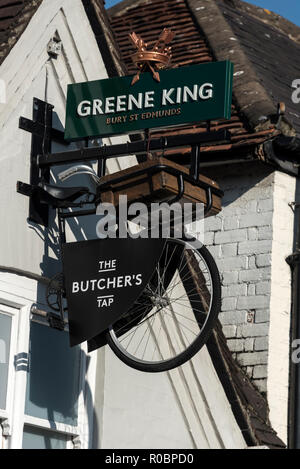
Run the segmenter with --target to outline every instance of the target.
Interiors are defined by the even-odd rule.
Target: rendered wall
[[[222,386],[216,373],[207,349],[204,348],[188,363],[170,372],[149,374],[136,371],[126,366],[113,355],[109,348],[98,351],[98,371],[97,376],[98,388],[103,391],[96,396],[95,433],[94,446],[105,449],[119,448],[158,449],[244,449],[246,445]]]

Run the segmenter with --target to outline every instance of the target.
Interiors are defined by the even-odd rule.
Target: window
[[[10,292],[3,291],[0,301],[0,449],[71,449],[78,448],[87,449],[92,446],[93,436],[93,401],[97,354],[86,357],[85,346],[70,348],[68,332],[63,332],[50,328],[46,320],[31,313],[31,303],[24,298],[24,305],[20,304],[20,296],[16,297]],[[15,309],[3,305],[4,301],[15,304]],[[32,286],[30,293],[34,290]]]
[[[12,325],[12,317],[0,311],[0,409],[5,411],[6,407],[7,398],[8,378],[9,372],[10,350],[11,335]]]
[[[68,333],[55,330],[45,325],[31,321],[29,352],[29,361],[27,376],[23,441],[23,448],[50,449],[63,449],[71,446],[72,441],[79,433],[78,427],[79,423],[78,413],[81,390],[80,380],[83,355],[80,347],[70,348]]]
[[[59,434],[42,429],[38,429],[24,425],[23,442],[23,449],[56,449],[54,450],[63,449],[67,449],[69,441],[67,435],[63,434]]]
[[[6,436],[9,429],[9,418],[12,412],[13,405],[14,375],[14,362],[17,333],[17,314],[18,310],[0,304],[0,448],[7,448],[7,441]]]
[[[11,308],[0,304],[0,419],[2,420],[7,418],[11,410],[12,404],[14,365],[14,361],[16,348],[17,332],[18,327],[17,318],[18,309]]]

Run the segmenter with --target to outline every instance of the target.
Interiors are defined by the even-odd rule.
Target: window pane
[[[0,409],[5,409],[6,407],[7,390],[8,378],[9,364],[10,346],[11,328],[12,318],[6,315],[0,313]]]
[[[78,400],[79,384],[80,362],[80,347],[70,348],[68,333],[58,331],[42,325],[33,322],[31,325],[29,369],[27,382],[26,405],[25,410],[26,414],[35,417],[69,425],[77,426],[78,414]]]
[[[52,450],[66,449],[67,447],[68,436],[42,429],[38,429],[29,426],[25,426],[23,434],[23,443],[22,448],[25,449],[54,449]]]

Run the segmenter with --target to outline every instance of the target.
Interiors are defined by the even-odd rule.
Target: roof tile
[[[30,20],[43,0],[0,0],[0,64],[2,63],[12,48],[16,43],[26,28]]]
[[[109,10],[113,15],[111,19],[111,24],[120,49],[123,61],[127,68],[127,73],[135,73],[135,66],[130,58],[134,50],[128,35],[133,31],[141,35],[150,46],[156,41],[158,36],[164,27],[172,29],[177,35],[172,43],[172,67],[176,67],[209,62],[216,60],[206,39],[198,24],[195,20],[185,0],[148,0],[132,2],[126,1]],[[232,110],[232,117],[230,121],[211,121],[211,131],[226,128],[231,132],[233,138],[231,144],[226,146],[227,150],[234,150],[241,146],[255,145],[263,142],[276,132],[272,127],[266,132],[251,132],[243,117],[239,113],[237,108],[233,103]],[[192,126],[183,126],[179,129],[153,132],[155,136],[178,133],[184,130],[184,133],[205,132],[207,128],[205,121]],[[211,146],[201,149],[204,153],[221,150],[221,147]],[[171,155],[175,152],[165,152],[165,156]],[[188,154],[190,150],[188,148],[184,153]]]

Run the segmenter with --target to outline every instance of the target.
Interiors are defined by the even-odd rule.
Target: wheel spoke
[[[199,325],[198,321],[194,319],[188,318],[190,317],[185,316],[180,313],[177,313],[179,312],[173,310],[173,312],[177,317],[177,315],[182,317],[183,318],[184,318],[194,323]],[[200,310],[197,311],[201,312]]]
[[[213,321],[208,321],[210,314],[217,315],[216,305],[220,304],[214,297],[220,290],[218,276],[212,271],[213,261],[205,248],[200,250],[194,249],[183,241],[179,240],[168,240],[160,260],[156,266],[152,277],[143,292],[129,312],[118,321],[110,334],[111,339],[109,343],[121,359],[135,368],[145,371],[156,371],[166,370],[183,363],[191,357],[203,344],[201,338],[212,327]]]
[[[143,360],[145,355],[145,354],[147,346],[148,346],[149,340],[151,336],[151,328],[152,328],[156,318],[156,316],[154,316],[152,320],[151,324],[149,328],[149,334],[146,344],[142,358]]]
[[[182,325],[185,329],[189,330],[193,335],[197,336],[197,334],[182,323],[181,322],[177,320],[178,323]],[[171,314],[166,311],[166,313],[168,316],[173,317]]]
[[[137,352],[137,351],[139,348],[147,332],[149,325],[149,320],[147,317],[147,319],[144,323],[148,324],[148,326],[145,331],[136,349],[134,353],[134,356]]]

